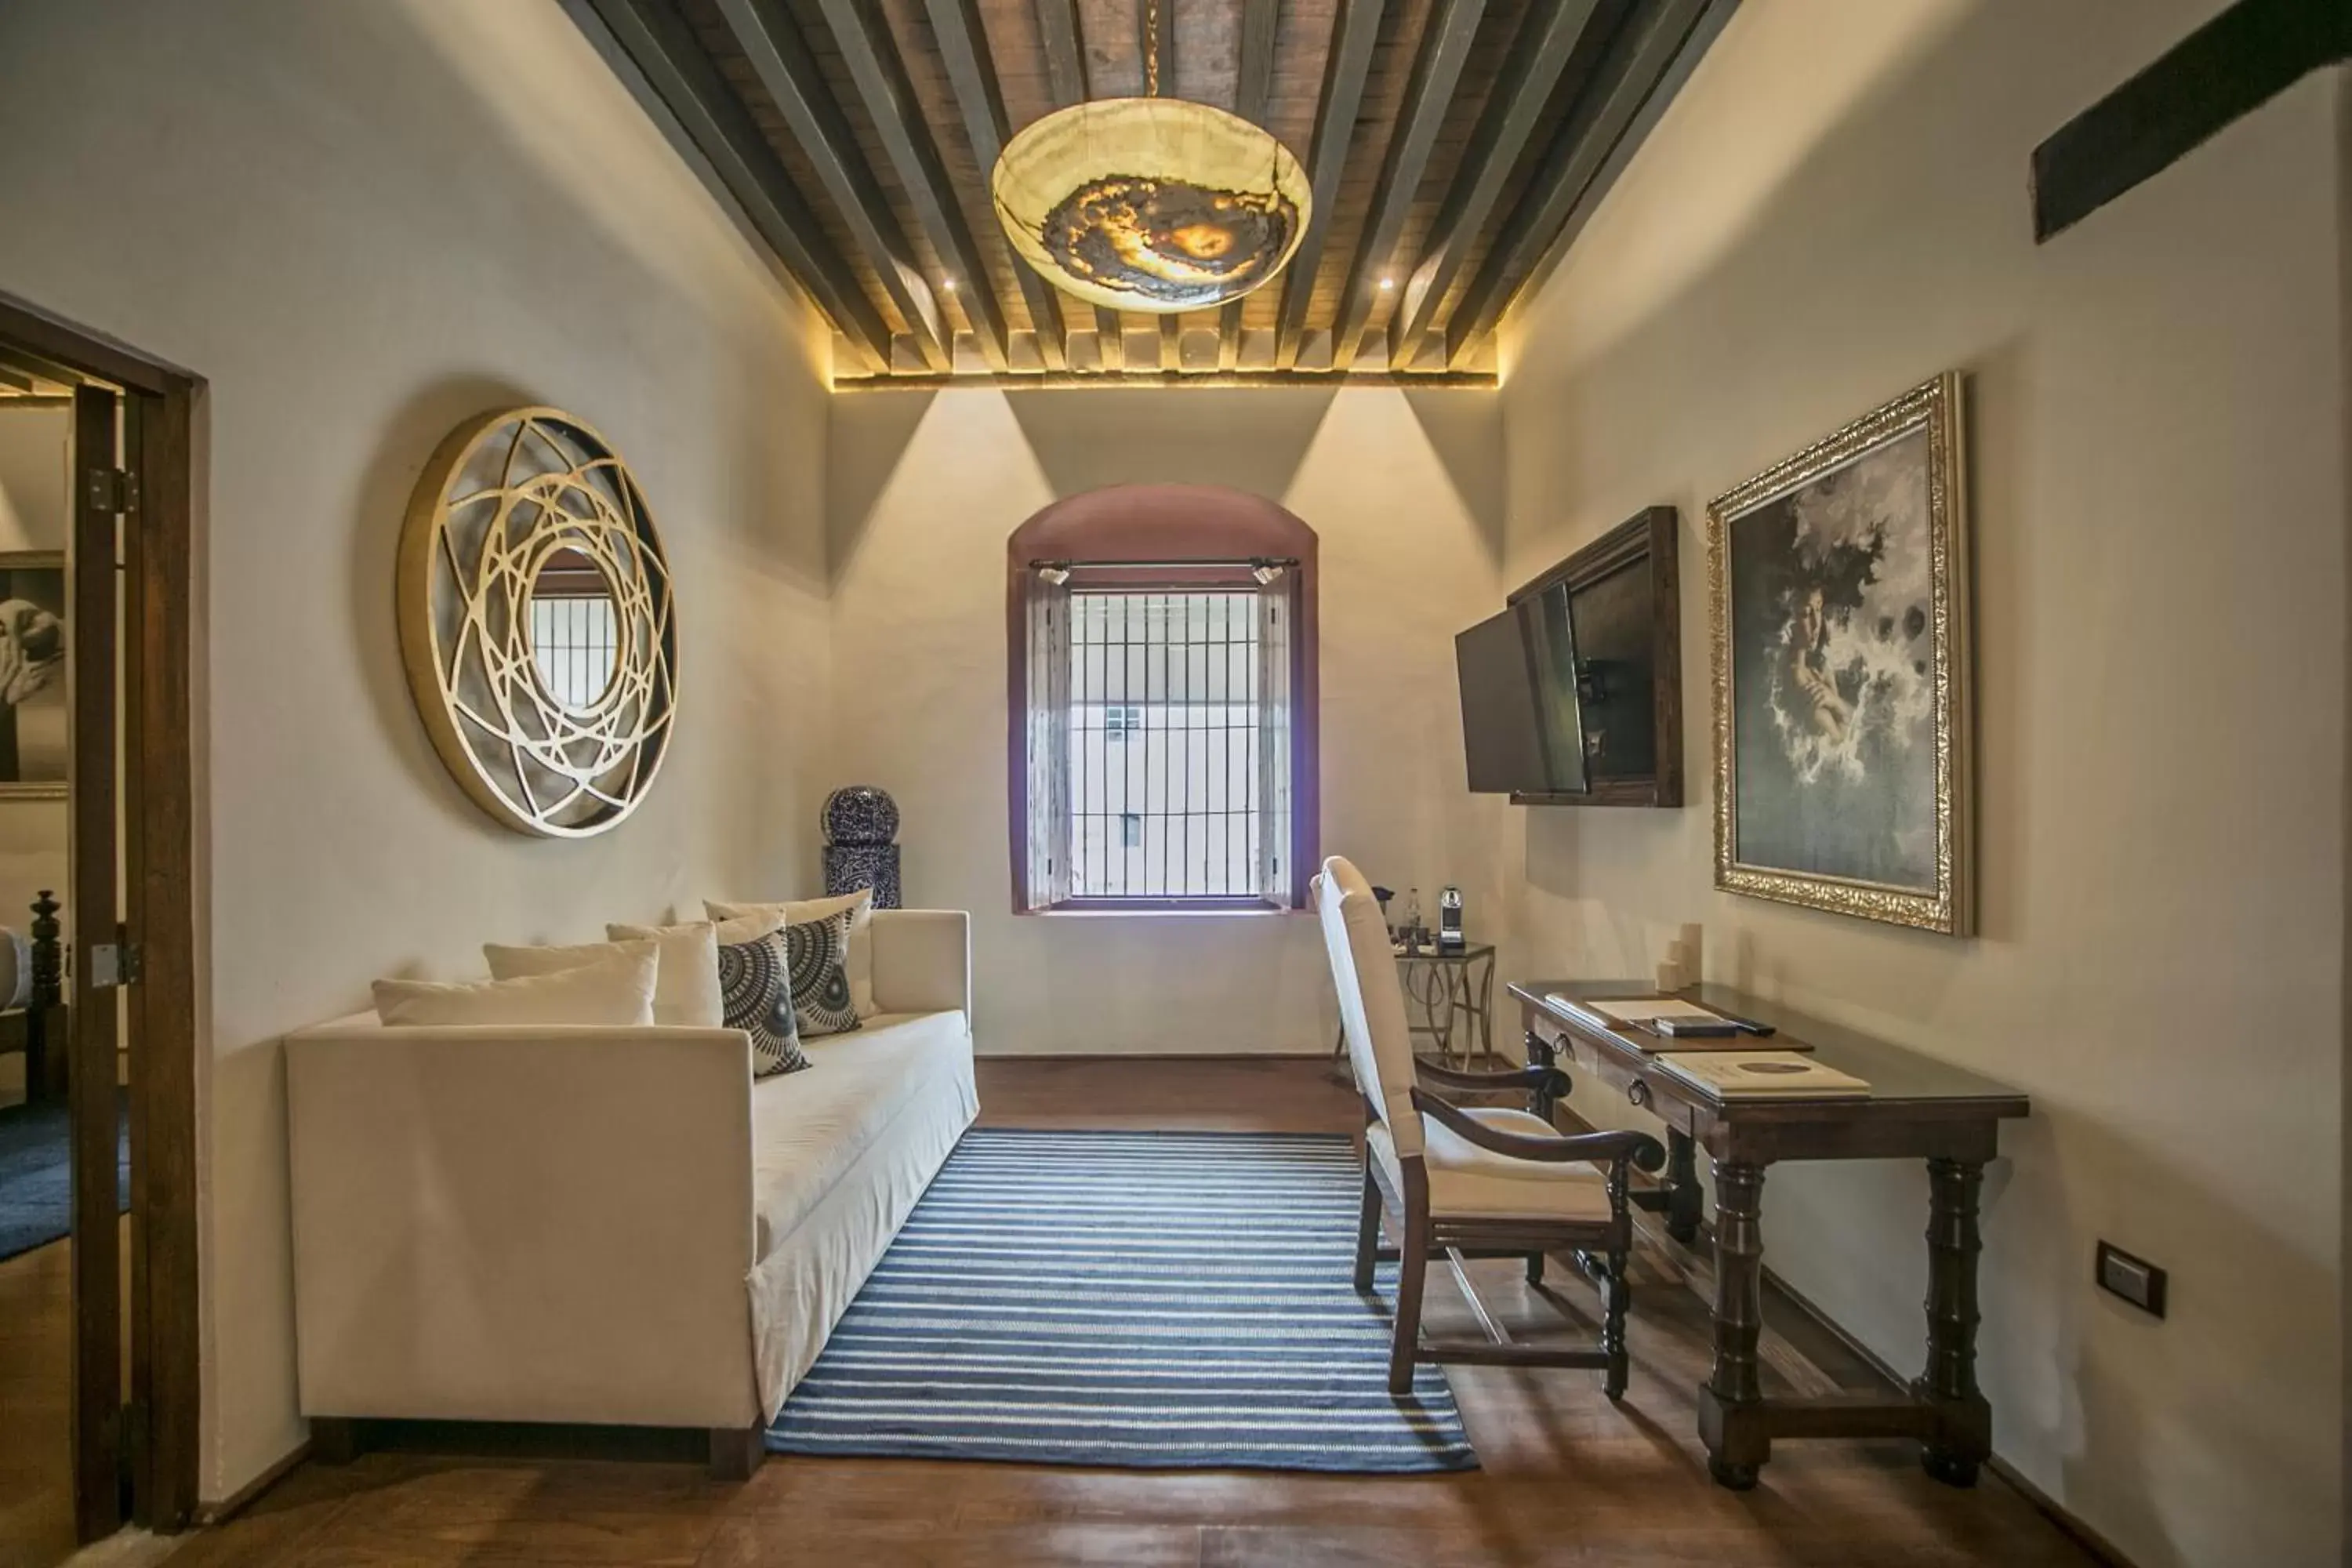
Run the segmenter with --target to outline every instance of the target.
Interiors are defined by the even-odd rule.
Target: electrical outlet
[[[2096,1247],[2096,1283],[2103,1289],[2158,1319],[2165,1317],[2168,1272],[2101,1239]]]

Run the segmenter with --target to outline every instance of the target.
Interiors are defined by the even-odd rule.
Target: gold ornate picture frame
[[[1716,884],[1727,890],[1952,935],[1970,935],[1974,929],[1969,577],[1959,375],[1951,372],[1923,384],[1719,497],[1709,506],[1707,542],[1714,710]]]
[[[438,754],[467,795],[497,822],[520,832],[548,837],[584,837],[614,828],[642,803],[662,764],[675,722],[677,649],[669,567],[649,510],[625,463],[590,426],[560,409],[536,406],[487,413],[457,427],[431,457],[414,493],[402,534],[396,574],[396,616],[406,676],[421,718]]]

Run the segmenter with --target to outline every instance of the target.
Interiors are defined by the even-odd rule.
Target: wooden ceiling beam
[[[1009,370],[1010,331],[989,264],[974,238],[885,20],[866,0],[819,0],[856,92],[935,255],[950,275],[966,320],[992,371]]]
[[[1034,9],[1045,47],[1049,85],[1057,109],[1086,101],[1090,95],[1082,37],[1076,0],[1034,0]],[[1123,327],[1118,311],[1096,305],[1093,309],[1097,335],[1098,363],[1104,371],[1121,371],[1125,365]]]
[[[792,182],[777,154],[671,0],[587,0],[590,8],[621,54],[635,67],[652,109],[666,111],[781,264],[851,347],[876,367],[887,370],[890,362],[891,330],[825,234],[821,221]]]
[[[1391,317],[1389,332],[1391,369],[1405,370],[1439,319],[1441,310],[1539,123],[1567,67],[1591,22],[1599,0],[1561,0],[1530,16],[1512,50],[1510,63],[1477,123],[1412,274]]]
[[[927,0],[927,8],[964,128],[983,181],[990,178],[1009,134],[1009,122],[976,0]],[[1064,371],[1067,363],[1067,334],[1055,289],[1017,252],[1012,258],[1013,271],[1034,327],[1040,354],[1048,374]]]
[[[1085,100],[1088,90],[1076,0],[1034,0],[1034,12],[1044,44],[1049,84],[1057,107],[1066,107]]]
[[[1277,283],[1281,290],[1276,365],[1285,371],[1294,366],[1332,216],[1384,9],[1384,0],[1340,0],[1318,104],[1309,174],[1312,207],[1306,234]]]
[[[1738,0],[1638,0],[1548,147],[1539,169],[1446,322],[1447,364],[1457,369],[1468,362],[1554,247],[1607,189],[1603,176],[1623,143],[1629,155],[1655,112]]]
[[[1238,78],[1234,113],[1263,128],[1270,93],[1280,14],[1280,0],[1244,0],[1240,26]],[[1225,373],[1237,370],[1245,300],[1236,299],[1222,306],[1219,326],[1219,368]]]
[[[1425,27],[1404,102],[1391,136],[1374,191],[1372,213],[1360,234],[1346,272],[1333,338],[1332,369],[1344,373],[1351,367],[1384,289],[1393,289],[1395,252],[1484,16],[1487,0],[1439,0]]]
[[[904,319],[919,353],[935,371],[952,368],[952,333],[874,174],[865,162],[850,125],[824,83],[820,68],[783,0],[716,0],[737,43],[786,123]]]

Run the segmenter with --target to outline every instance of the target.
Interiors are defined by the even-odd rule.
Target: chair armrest
[[[1570,1093],[1570,1084],[1566,1074],[1553,1066],[1532,1066],[1503,1072],[1469,1072],[1416,1060],[1416,1075],[1444,1089],[1470,1092],[1505,1091],[1517,1089],[1564,1098]]]
[[[871,922],[874,993],[877,1007],[884,1013],[962,1012],[969,1028],[972,1017],[970,915],[962,910],[875,910]]]
[[[1473,1144],[1509,1157],[1545,1163],[1597,1162],[1627,1162],[1648,1173],[1663,1168],[1665,1157],[1663,1146],[1648,1134],[1629,1131],[1597,1131],[1574,1135],[1532,1136],[1506,1132],[1486,1125],[1427,1090],[1416,1088],[1411,1093],[1415,1108]]]

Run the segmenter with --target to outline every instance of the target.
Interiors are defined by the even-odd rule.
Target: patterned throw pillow
[[[821,920],[788,925],[780,935],[788,951],[791,996],[799,1033],[810,1037],[856,1030],[862,1023],[854,1003],[847,970],[849,933],[856,911],[845,910]]]
[[[812,1065],[801,1048],[793,998],[793,970],[786,931],[776,931],[750,941],[719,946],[718,958],[725,1026],[745,1030],[752,1045],[755,1079],[801,1070]]]

